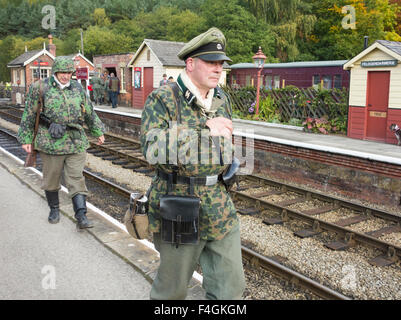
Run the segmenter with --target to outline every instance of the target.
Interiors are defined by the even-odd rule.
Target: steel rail
[[[397,256],[401,257],[401,247],[382,241],[371,236],[348,229],[337,225],[333,223],[327,222],[322,220],[282,206],[262,200],[258,198],[236,191],[231,191],[234,200],[241,200],[250,201],[254,204],[255,208],[259,210],[263,208],[277,212],[281,214],[283,221],[289,220],[287,218],[292,218],[303,221],[312,226],[315,232],[330,231],[341,235],[348,240],[350,245],[352,245],[353,241],[369,245],[388,253],[390,255],[396,254]]]
[[[258,253],[257,252],[242,245],[241,248],[243,258],[249,261],[253,264],[261,267],[281,278],[282,278],[298,286],[310,291],[314,294],[324,299],[333,300],[351,300],[350,298],[342,294],[307,277],[302,274],[291,269],[273,260]],[[115,190],[129,200],[130,195],[130,191],[117,185],[86,170],[85,171],[85,176],[114,190]]]

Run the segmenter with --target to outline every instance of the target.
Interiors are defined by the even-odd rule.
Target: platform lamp
[[[261,73],[263,69],[264,64],[266,59],[266,57],[262,51],[260,46],[257,52],[252,58],[254,62],[254,63],[258,69],[257,82],[257,87],[256,106],[256,115],[258,118],[259,110],[259,103],[260,87]]]

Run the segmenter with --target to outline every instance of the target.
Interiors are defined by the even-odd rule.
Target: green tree
[[[96,8],[92,14],[91,17],[93,21],[94,25],[101,26],[99,27],[109,26],[111,23],[111,21],[107,16],[104,8]]]
[[[251,10],[255,16],[270,25],[276,41],[276,56],[282,61],[294,61],[298,59],[300,53],[299,50],[299,43],[307,40],[313,29],[316,19],[315,15],[307,12],[308,7],[300,0],[245,0]]]
[[[84,33],[84,53],[87,58],[91,60],[93,59],[93,55],[104,54],[121,53],[134,51],[138,48],[132,48],[130,39],[126,36],[121,34],[117,34],[106,28],[102,27],[94,26],[90,26]]]
[[[363,50],[364,36],[368,36],[370,44],[379,39],[397,40],[397,35],[395,31],[397,15],[400,7],[395,4],[389,4],[388,0],[307,0],[313,5],[313,9],[319,17],[312,35],[310,44],[310,51],[313,51],[319,60],[349,59],[356,55]],[[347,15],[352,13],[349,11],[343,14],[342,9],[345,5],[349,5],[353,7],[356,13],[355,28],[353,28],[347,19]]]
[[[242,6],[240,6],[238,0],[207,0],[201,8],[201,16],[203,16],[206,22],[206,28],[215,27],[219,28],[224,34],[227,40],[227,53],[234,63],[245,62],[245,61],[252,62],[252,57],[260,46],[267,57],[267,61],[276,62],[275,53],[274,37],[271,28],[263,21],[259,20]]]

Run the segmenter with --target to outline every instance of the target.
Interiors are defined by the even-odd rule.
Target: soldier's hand
[[[104,135],[101,136],[97,138],[99,139],[97,141],[99,142],[96,144],[100,145],[104,143],[105,139]]]
[[[210,119],[206,122],[206,124],[210,129],[210,135],[213,136],[223,136],[229,139],[231,139],[233,128],[232,121],[229,119],[222,117],[218,117]]]
[[[32,151],[32,145],[30,144],[23,144],[22,147],[27,153],[31,153]]]
[[[50,127],[49,127],[48,131],[52,138],[56,139],[60,139],[65,134],[66,126],[64,125],[59,124],[55,123],[51,123]]]

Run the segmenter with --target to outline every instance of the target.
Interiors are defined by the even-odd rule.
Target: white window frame
[[[124,67],[120,67],[120,92],[122,93],[126,93],[125,82],[125,69]]]
[[[50,77],[51,69],[52,68],[46,67],[41,67],[40,70],[40,79],[44,79]],[[35,70],[39,69],[37,68],[39,67],[31,67],[31,73],[32,79],[35,79]],[[45,71],[46,69],[46,76],[44,76],[43,71]]]

